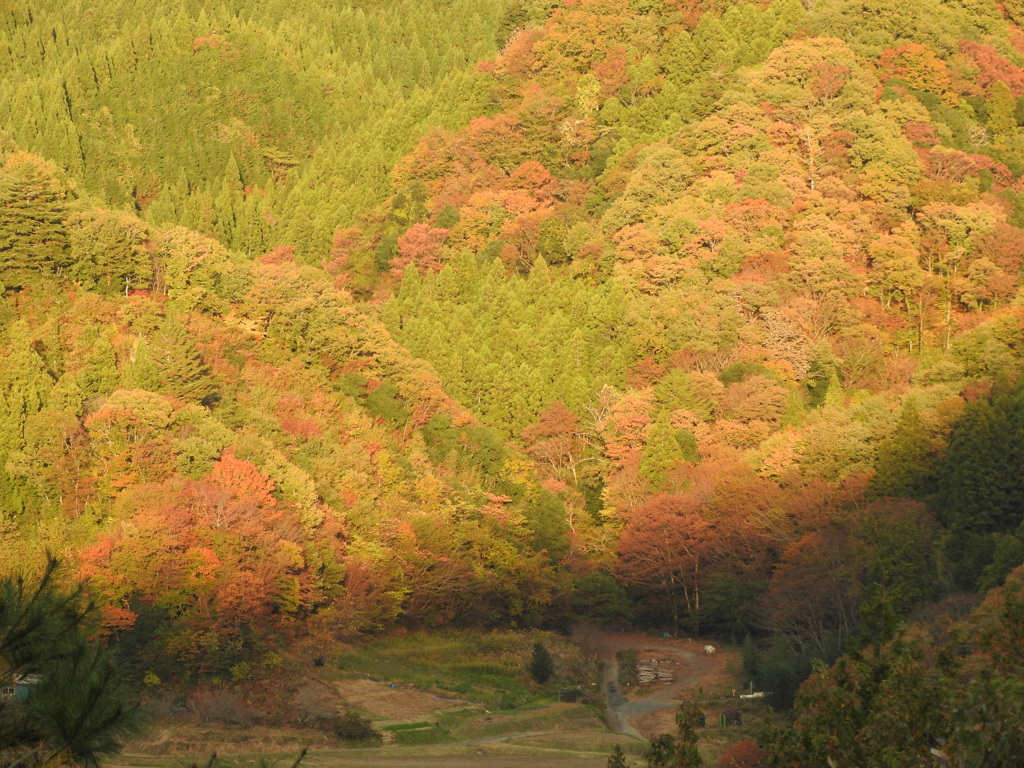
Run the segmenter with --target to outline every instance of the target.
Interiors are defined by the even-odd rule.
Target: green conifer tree
[[[19,319],[10,329],[11,352],[4,360],[0,373],[0,455],[5,455],[14,450],[18,450],[23,446],[25,419],[42,408],[53,385],[53,381],[46,369],[44,362],[34,347],[27,323]]]
[[[831,407],[841,407],[845,399],[845,395],[838,374],[832,370],[828,380],[828,384],[823,403],[826,408]]]
[[[996,138],[1004,138],[1010,136],[1017,128],[1017,122],[1015,114],[1016,106],[1016,99],[1010,89],[1004,81],[1000,80],[991,86],[986,104],[988,114],[986,124]]]
[[[159,391],[161,384],[161,371],[153,357],[152,351],[148,342],[143,338],[138,338],[122,377],[123,389],[139,389],[151,391]]]
[[[937,472],[937,492],[934,505],[940,519],[950,529],[945,541],[946,556],[957,585],[973,589],[995,556],[1000,534],[1017,531],[1024,523],[1024,474],[1020,470],[1024,456],[1024,385],[1011,390],[1006,381],[996,384],[991,397],[969,403],[951,435],[945,458]]]
[[[77,376],[71,373],[63,373],[49,392],[46,403],[47,407],[60,411],[70,412],[78,416],[82,414],[82,407],[85,399],[85,395],[79,383]]]
[[[210,375],[209,367],[203,362],[201,354],[182,325],[174,319],[168,318],[146,346],[143,360],[137,373],[145,377],[151,376],[155,367],[157,391],[170,394],[188,401],[208,403],[215,397],[216,386]]]
[[[933,446],[921,419],[916,403],[909,399],[904,406],[893,433],[879,444],[875,462],[876,473],[871,482],[870,490],[876,496],[907,496],[920,497],[930,489],[930,480],[934,474],[934,463]]]
[[[676,430],[674,434],[676,441],[679,446],[683,460],[695,464],[700,461],[700,457],[697,445],[696,437],[691,430],[683,428]]]
[[[640,464],[640,475],[655,488],[660,487],[664,482],[668,473],[680,462],[686,460],[683,450],[676,438],[675,431],[670,422],[666,411],[660,411],[650,429]]]
[[[530,502],[523,512],[534,534],[533,545],[537,551],[545,550],[552,561],[556,562],[568,552],[569,542],[567,535],[569,530],[564,506],[556,495],[544,489],[540,489],[536,499]]]
[[[57,168],[35,156],[24,153],[17,153],[8,157],[0,173],[0,282],[7,287],[20,287],[44,274],[49,273],[66,265],[68,248],[67,234],[63,223],[68,211],[69,191],[59,180]]]
[[[116,293],[135,288],[149,288],[153,277],[152,262],[147,248],[149,232],[145,223],[131,215],[101,210],[70,214],[67,220],[71,262],[67,271],[70,278],[104,293]]]
[[[91,342],[91,349],[85,365],[80,373],[79,382],[83,392],[88,396],[108,393],[116,389],[119,379],[119,374],[115,352],[111,342],[111,332],[96,326],[92,326],[84,330],[82,340],[87,343]]]
[[[936,506],[944,523],[955,531],[997,532],[1015,530],[1024,520],[1024,476],[1018,463],[1024,453],[1024,431],[1020,428],[1024,420],[1024,385],[1019,385],[1012,391],[1005,382],[996,386],[991,397],[980,399],[968,405],[951,436],[945,460],[939,470]]]
[[[550,653],[543,642],[538,641],[533,646],[529,670],[530,674],[534,681],[542,684],[551,679],[555,672],[554,661]]]
[[[661,407],[670,411],[682,409],[690,411],[702,419],[710,418],[714,405],[713,399],[707,396],[701,396],[694,387],[689,375],[683,370],[677,368],[671,370],[656,384],[654,389],[656,400]]]

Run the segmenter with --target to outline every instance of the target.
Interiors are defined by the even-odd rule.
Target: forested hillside
[[[275,245],[290,244],[315,264],[335,229],[387,196],[387,170],[428,126],[458,126],[487,108],[487,91],[468,65],[493,53],[503,3],[441,3],[227,2],[146,0],[103,3],[16,0],[3,8],[0,64],[0,123],[23,150],[41,154],[67,170],[85,192],[108,204],[127,208],[154,224],[180,224],[212,236],[233,250],[254,258]]]
[[[749,671],[786,708],[814,661],[891,640],[906,616],[954,593],[984,594],[1024,561],[1024,292],[1024,31],[1018,2],[663,2],[656,0],[405,3],[10,2],[0,12],[0,273],[5,363],[0,370],[0,474],[7,568],[54,549],[73,562],[103,605],[111,640],[137,668],[239,679],[264,673],[277,645],[300,632],[328,639],[403,626],[565,626],[575,618],[636,623],[744,641]]]
[[[399,342],[431,362],[454,396],[528,452],[543,477],[595,528],[574,527],[574,546],[614,555],[612,570],[647,610],[741,635],[747,621],[770,625],[798,647],[820,649],[863,624],[861,605],[882,601],[900,613],[946,589],[995,586],[1020,557],[1021,431],[1019,284],[1024,233],[1016,226],[1021,156],[1016,87],[1021,33],[994,8],[884,6],[887,13],[866,17],[861,6],[821,3],[808,13],[796,4],[742,5],[692,18],[671,7],[632,9],[624,3],[579,3],[557,9],[544,26],[524,29],[488,64],[504,110],[454,133],[434,131],[395,169],[396,198],[374,244],[392,254],[376,278],[386,301],[383,317]],[[331,269],[351,267],[369,235],[342,232]],[[619,534],[613,553],[604,542],[609,526]]]

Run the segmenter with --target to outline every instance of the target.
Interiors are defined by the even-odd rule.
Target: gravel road
[[[574,640],[598,654],[603,666],[603,681],[607,720],[611,728],[618,733],[644,739],[651,735],[642,733],[635,725],[643,715],[665,709],[675,710],[684,695],[700,687],[715,669],[712,659],[703,654],[703,642],[698,643],[692,640],[671,638],[655,638],[643,634],[607,631],[593,626],[586,625],[577,628],[574,633]],[[640,651],[652,651],[678,661],[677,673],[670,684],[660,684],[643,689],[632,689],[628,698],[624,693],[619,677],[619,668],[616,652],[629,649]]]

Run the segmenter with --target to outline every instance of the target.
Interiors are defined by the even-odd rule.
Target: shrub
[[[333,730],[338,738],[351,741],[379,739],[382,735],[373,728],[370,719],[363,717],[353,710],[346,710],[336,716],[333,723]]]

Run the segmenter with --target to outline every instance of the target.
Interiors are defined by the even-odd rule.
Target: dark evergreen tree
[[[553,561],[557,562],[568,551],[569,543],[567,536],[568,528],[564,506],[556,495],[544,489],[539,489],[537,498],[526,507],[525,514],[528,523],[534,534],[533,545],[538,551],[545,550]]]
[[[1024,435],[1024,385],[1011,386],[1004,381],[996,384],[991,395],[969,403],[952,434],[945,459],[938,471],[938,490],[935,507],[940,519],[948,527],[945,548],[954,579],[962,587],[973,587],[994,556],[997,534],[1015,532],[1024,522]]]
[[[643,756],[648,768],[672,768],[676,753],[675,737],[671,734],[662,734],[651,740],[644,751]]]
[[[616,744],[607,762],[607,768],[628,768],[625,755],[620,745]]]
[[[529,672],[534,681],[544,684],[554,675],[554,660],[544,644],[538,641],[533,647],[531,659],[529,666]]]
[[[564,263],[568,257],[565,247],[565,238],[569,230],[563,220],[557,218],[553,218],[545,221],[540,227],[537,244],[537,253],[547,264],[556,265]]]
[[[934,449],[922,422],[918,408],[913,401],[908,401],[904,406],[893,433],[879,444],[875,463],[876,475],[872,478],[870,491],[878,496],[914,497],[919,499],[931,489],[934,473]]]
[[[86,633],[95,609],[85,599],[80,587],[63,588],[58,579],[58,562],[50,557],[38,580],[12,577],[0,581],[0,684],[25,690],[24,699],[0,700],[0,753],[17,765],[42,766],[59,763],[98,767],[100,757],[118,752],[123,738],[134,729],[136,708],[129,703],[104,648]]]

